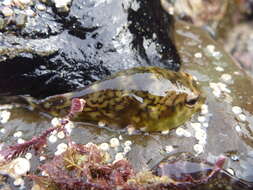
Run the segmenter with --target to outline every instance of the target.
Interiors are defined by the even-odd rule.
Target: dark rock
[[[36,17],[29,17],[27,23],[21,30],[12,32],[6,31],[1,34],[0,63],[0,94],[30,94],[34,96],[45,96],[70,91],[79,87],[85,86],[95,81],[99,80],[120,70],[138,66],[155,65],[178,71],[180,60],[173,42],[173,18],[161,8],[160,1],[144,0],[132,1],[114,0],[104,3],[92,1],[73,0],[69,13],[62,15],[52,8],[48,6],[46,11],[37,12]]]

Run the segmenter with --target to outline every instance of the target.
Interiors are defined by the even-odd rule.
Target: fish
[[[183,124],[192,117],[195,113],[199,111],[205,99],[197,83],[191,75],[185,72],[176,72],[158,67],[151,66],[149,67],[137,67],[121,71],[103,80],[95,82],[86,87],[77,90],[73,92],[50,96],[46,98],[38,100],[32,98],[28,99],[32,107],[41,112],[47,113],[55,117],[63,117],[69,112],[72,98],[79,98],[84,99],[86,103],[83,111],[74,115],[72,121],[85,122],[96,124],[102,122],[108,127],[114,129],[125,129],[131,127],[137,130],[147,132],[164,131],[173,129]]]

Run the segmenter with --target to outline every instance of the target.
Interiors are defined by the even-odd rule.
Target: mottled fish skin
[[[108,79],[96,82],[85,88],[65,94],[52,96],[42,100],[37,101],[35,107],[42,111],[58,117],[64,116],[68,112],[72,98],[82,98],[87,102],[84,110],[73,118],[76,121],[81,121],[95,123],[101,121],[105,123],[109,126],[116,126],[121,129],[129,126],[146,131],[162,131],[172,129],[182,124],[189,119],[193,114],[199,110],[204,101],[204,99],[192,76],[187,73],[181,72],[175,72],[157,67],[138,67],[116,73]]]

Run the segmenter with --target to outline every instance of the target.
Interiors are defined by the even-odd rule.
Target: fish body
[[[109,126],[116,126],[119,128],[123,128],[130,126],[143,131],[162,131],[172,129],[182,124],[190,118],[193,114],[199,110],[204,101],[200,91],[190,74],[182,72],[175,72],[157,67],[138,67],[119,72],[109,78],[94,83],[84,88],[73,92],[51,96],[47,98],[33,102],[34,107],[43,112],[59,117],[66,115],[70,108],[72,98],[83,98],[86,102],[85,106],[82,112],[78,113],[74,116],[73,120],[78,121],[83,121],[93,123],[103,122]]]

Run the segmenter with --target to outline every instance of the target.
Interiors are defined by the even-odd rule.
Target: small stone
[[[3,110],[4,111],[0,111],[0,123],[5,124],[3,123],[7,123],[10,117],[11,113],[9,111]]]
[[[176,134],[179,136],[183,136],[184,132],[184,131],[185,130],[180,127],[176,129]]]
[[[6,17],[12,16],[14,12],[13,11],[12,9],[6,6],[5,8],[4,6],[1,10],[2,14]]]
[[[45,11],[46,10],[46,6],[45,6],[42,4],[36,4],[36,8],[40,11]]]
[[[50,143],[54,143],[57,142],[57,137],[54,135],[50,135],[48,139]]]
[[[235,175],[235,173],[233,169],[231,168],[227,168],[227,170],[226,168],[227,172],[231,174],[231,175]]]
[[[14,180],[13,185],[15,186],[19,186],[24,184],[24,180],[22,178],[18,178]]]
[[[164,135],[168,135],[170,131],[171,130],[165,130],[160,132],[162,133],[160,134]]]
[[[219,66],[214,69],[219,72],[223,72],[224,70],[225,69]]]
[[[36,13],[31,9],[27,9],[26,11],[25,9],[26,16],[28,16],[32,17],[36,15]]]
[[[5,25],[4,19],[0,17],[0,30],[4,29]]]
[[[59,131],[61,132],[58,132],[57,137],[60,139],[64,139],[65,137],[65,135],[63,131]]]
[[[197,58],[202,58],[202,53],[198,52],[193,55]]]
[[[55,117],[55,119],[54,117],[51,121],[52,126],[55,127],[59,126],[61,124],[59,119]]]
[[[121,134],[118,138],[120,139],[118,140],[123,140],[123,138]]]
[[[215,46],[210,44],[208,45],[207,45],[206,49],[211,52],[214,52],[215,48]]]
[[[206,140],[207,135],[205,131],[206,130],[198,129],[200,130],[196,130],[195,133],[195,138],[199,140]]]
[[[237,132],[241,132],[241,128],[240,125],[236,125],[235,128]]]
[[[6,131],[5,127],[4,129],[3,127],[0,131],[3,135]]]
[[[32,154],[30,153],[26,153],[25,157],[28,161],[29,160],[32,158]]]
[[[18,144],[22,144],[25,143],[25,140],[21,138],[20,137],[17,141]]]
[[[221,79],[223,81],[227,83],[232,83],[232,76],[229,74],[222,74]]]
[[[195,144],[193,148],[196,153],[199,154],[203,152],[204,150],[203,145],[199,144]]]
[[[49,175],[45,172],[47,171],[42,171],[41,174],[43,176],[47,176]],[[40,188],[39,187],[39,189],[40,189]]]
[[[124,148],[124,152],[122,153],[126,154],[131,151],[131,147],[129,146],[125,146]]]
[[[173,146],[169,145],[170,146],[165,146],[165,149],[166,153],[170,153],[174,150]]]
[[[66,151],[68,147],[68,145],[64,143],[62,143],[58,145],[57,148],[57,152],[56,150],[55,155],[59,155]]]
[[[18,131],[14,133],[13,136],[18,138],[22,136],[23,134],[23,132],[22,131]]]
[[[13,168],[16,175],[20,176],[25,174],[29,171],[31,167],[30,165],[30,161],[24,158],[18,157],[20,158],[15,159],[14,162],[15,160]]]
[[[114,148],[118,147],[120,144],[119,140],[116,138],[112,138],[110,141],[110,146]]]
[[[12,2],[12,0],[5,0],[1,3],[6,6],[11,6]]]
[[[46,158],[47,157],[41,156],[39,158],[40,161],[44,161]]]
[[[125,141],[124,145],[127,146],[131,146],[132,145],[132,141],[128,140],[126,141]]]
[[[201,124],[199,123],[191,123],[192,128],[196,130],[199,130],[197,129],[201,128]]]
[[[202,123],[205,122],[206,118],[203,116],[199,116],[198,119],[198,121]]]
[[[247,119],[246,115],[242,114],[240,114],[239,113],[238,118],[240,121],[245,122]]]
[[[221,96],[221,91],[219,90],[213,90],[213,92],[214,96],[218,98],[219,97]]]
[[[239,161],[239,156],[234,154],[233,155],[232,154],[230,158],[234,161]]]
[[[65,126],[66,131],[70,134],[71,134],[73,128],[75,128],[75,126],[73,122],[69,121]]]
[[[98,124],[99,127],[104,127],[106,125],[103,121],[99,121]]]
[[[109,144],[107,143],[103,143],[99,145],[99,148],[104,151],[108,151],[110,148]]]
[[[237,115],[237,114],[241,114],[242,113],[242,109],[238,106],[233,106],[232,109],[233,113]]]
[[[114,162],[124,159],[124,154],[121,152],[120,152],[115,155],[115,159]]]
[[[177,128],[176,133],[179,137],[180,136],[191,137],[191,133],[188,131],[182,128]]]
[[[204,124],[203,122],[203,127],[207,128],[209,125],[206,121]]]
[[[31,2],[31,0],[19,0],[20,3],[25,4],[30,4]]]

